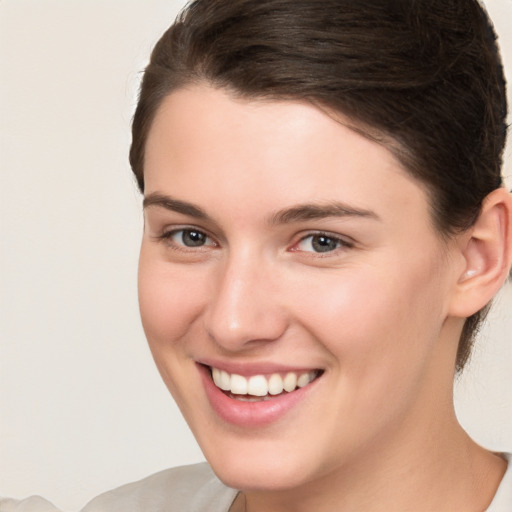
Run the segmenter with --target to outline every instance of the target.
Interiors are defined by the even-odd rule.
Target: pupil
[[[191,247],[195,247],[204,245],[206,237],[204,234],[196,231],[184,231],[182,236],[182,240],[185,245]]]
[[[312,243],[313,248],[317,252],[328,252],[336,249],[337,245],[337,241],[329,237],[325,236],[318,236],[313,238]]]

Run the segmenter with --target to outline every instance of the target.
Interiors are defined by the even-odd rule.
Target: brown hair
[[[434,221],[440,233],[447,236],[470,227],[478,216],[483,199],[493,190],[502,185],[501,168],[506,132],[506,106],[505,83],[494,32],[487,16],[477,0],[196,0],[189,4],[156,44],[142,81],[139,100],[133,122],[130,162],[141,192],[144,188],[144,150],[151,123],[162,100],[174,90],[187,85],[204,82],[248,98],[291,99],[306,100],[330,110],[339,111],[354,121],[354,127],[363,134],[386,145],[411,174],[428,187]],[[456,369],[461,370],[469,356],[474,337],[485,313],[484,309],[466,320],[459,344]]]

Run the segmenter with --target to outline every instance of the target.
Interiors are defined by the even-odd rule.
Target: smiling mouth
[[[298,389],[305,387],[322,375],[323,370],[313,370],[298,372],[288,372],[284,374],[274,373],[267,376],[262,374],[246,377],[236,374],[231,374],[225,371],[214,367],[210,367],[210,373],[215,386],[221,390],[229,397],[236,400],[250,402],[257,402],[269,400],[280,395],[291,393]]]

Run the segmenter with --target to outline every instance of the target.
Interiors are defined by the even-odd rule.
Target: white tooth
[[[268,382],[268,386],[269,394],[272,395],[277,395],[283,392],[284,386],[283,380],[281,376],[278,374],[273,374],[270,378]]]
[[[243,395],[248,393],[248,385],[247,380],[245,377],[235,374],[231,375],[231,384],[230,389],[233,394],[239,394]]]
[[[264,396],[268,394],[268,385],[267,381],[264,376],[260,375],[256,375],[249,379],[248,384],[247,393],[254,396]]]
[[[298,378],[297,382],[297,386],[300,388],[305,387],[306,385],[310,383],[310,373],[308,372],[301,374]]]
[[[212,377],[214,382],[217,387],[220,387],[220,370],[219,370],[216,368],[212,368]]]
[[[296,389],[297,385],[297,375],[294,373],[290,372],[285,376],[284,381],[284,390],[288,392],[294,391]]]
[[[229,374],[225,371],[221,370],[219,370],[219,385],[218,383],[219,388],[225,391],[229,391],[231,388],[231,378]]]

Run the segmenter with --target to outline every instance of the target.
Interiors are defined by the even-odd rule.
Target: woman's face
[[[309,104],[289,101],[248,101],[203,85],[173,92],[160,106],[147,142],[145,168],[145,229],[140,256],[139,291],[143,325],[158,368],[217,475],[231,486],[246,489],[287,489],[326,477],[393,445],[412,450],[450,401],[450,390],[459,324],[449,317],[451,291],[459,262],[453,247],[442,242],[432,226],[426,194],[421,186],[404,172],[387,148],[366,139]]]

